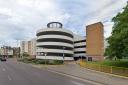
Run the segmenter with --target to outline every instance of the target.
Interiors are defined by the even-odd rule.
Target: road
[[[11,59],[10,59],[8,60],[6,61],[8,62],[0,62],[0,85],[96,85],[96,84],[88,82],[83,81],[78,79],[73,78],[62,75],[56,73],[50,72],[44,69],[40,69],[33,67],[30,65],[23,63],[18,62]]]

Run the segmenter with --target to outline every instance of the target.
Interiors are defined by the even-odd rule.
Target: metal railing
[[[98,64],[88,63],[81,61],[79,62],[80,66],[90,69],[102,72],[113,74],[123,76],[128,77],[128,68],[120,67],[110,66],[102,65]]]

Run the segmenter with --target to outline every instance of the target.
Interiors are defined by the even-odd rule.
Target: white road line
[[[7,69],[4,68],[1,70],[5,71]]]
[[[79,85],[83,85],[85,84],[74,81],[70,81],[74,84]]]
[[[11,80],[12,80],[10,76],[8,74],[8,79]]]
[[[69,77],[71,77],[71,78],[83,81],[87,83],[87,82],[95,85],[105,85],[103,84],[102,84],[89,80],[84,79],[70,75],[62,73],[56,71],[50,70],[47,69],[47,71],[55,73]]]

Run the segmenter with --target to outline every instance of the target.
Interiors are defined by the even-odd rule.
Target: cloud
[[[104,25],[105,29],[105,37],[106,37],[110,36],[113,24],[111,21],[112,17],[116,15],[119,11],[120,12],[125,5],[127,0],[82,0],[0,0],[0,41],[7,42],[14,42],[18,39],[19,40],[28,40],[34,37],[36,37],[36,31],[41,28],[45,28],[47,23],[51,21],[59,21],[63,23],[64,27],[65,28],[70,30],[76,33],[83,35],[85,35],[85,26],[89,24],[96,23],[94,22],[102,21]]]
[[[126,1],[128,0],[117,0],[119,1],[113,0],[88,0],[90,1],[84,0],[78,0],[80,1],[76,0],[66,0],[62,1],[58,0],[61,5],[62,6],[60,6],[62,10],[66,13],[70,15],[69,19],[66,21],[64,21],[64,26],[65,26],[69,29],[70,27],[72,31],[76,33],[78,33],[82,35],[86,35],[85,32],[85,26],[93,23],[101,21],[105,26],[105,37],[111,36],[110,35],[111,33],[110,32],[112,29],[113,22],[112,24],[111,20],[113,16],[114,17],[117,13],[121,11],[122,9],[126,4]],[[109,33],[108,31],[106,30],[109,30]],[[63,2],[63,6],[62,4]]]
[[[60,21],[64,19],[65,18],[63,17],[68,18],[68,16],[67,14],[63,14],[62,16],[62,13],[56,3],[51,0],[10,0],[6,1],[2,0],[0,2],[0,40],[3,41],[7,42],[7,40],[10,41],[19,39],[20,40],[28,40],[33,37],[35,37],[36,31],[45,25],[50,21],[55,20],[54,17],[58,17],[58,21]],[[12,3],[15,2],[15,4]]]

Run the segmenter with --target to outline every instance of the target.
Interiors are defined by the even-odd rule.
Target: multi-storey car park
[[[64,29],[62,24],[59,22],[51,22],[47,24],[47,28],[44,28],[37,31],[37,37],[36,48],[37,46],[36,54],[37,52],[36,58],[39,59],[43,59],[60,60],[76,60],[80,59],[95,60],[101,60],[103,59],[104,45],[103,28],[103,24],[100,22],[93,24],[87,26],[86,32],[86,36],[81,36],[73,34],[70,30]]]
[[[82,59],[86,59],[86,37],[84,36],[74,35],[74,60]]]
[[[37,31],[37,45],[36,43],[37,49],[37,54],[36,58],[41,59],[46,59],[61,60],[73,60],[73,53],[74,55],[73,48],[74,48],[73,43],[73,33],[70,31],[66,29],[61,28],[64,26],[61,23],[57,22],[51,22],[47,24],[47,28],[41,29]]]

